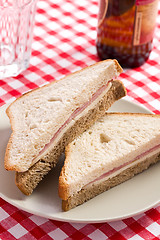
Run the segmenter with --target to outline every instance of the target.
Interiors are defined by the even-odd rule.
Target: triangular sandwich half
[[[66,211],[89,200],[99,194],[131,178],[149,167],[150,165],[155,163],[160,160],[160,115],[131,113],[108,113],[101,118],[91,127],[66,147],[66,156],[59,180],[59,195],[62,200],[62,207],[64,211]]]
[[[60,80],[49,84],[28,93],[19,98],[8,107],[7,112],[10,119],[11,125],[13,131],[6,149],[5,162],[5,166],[7,170],[12,170],[16,171],[16,183],[19,188],[24,194],[29,195],[46,174],[50,171],[52,167],[56,165],[59,157],[64,150],[65,146],[94,123],[98,118],[102,116],[105,112],[114,102],[127,94],[122,82],[113,79],[117,78],[122,71],[122,69],[116,60],[106,60],[95,64],[72,74]]]

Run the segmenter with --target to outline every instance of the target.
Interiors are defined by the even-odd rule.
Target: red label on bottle
[[[134,30],[133,45],[139,45],[144,44],[152,40],[154,31],[158,6],[157,8],[158,2],[160,0],[137,0],[136,3],[137,7],[136,8],[135,23]]]
[[[156,0],[136,0],[136,5],[144,5],[154,2]]]
[[[97,34],[98,42],[107,46],[110,46],[114,48],[125,49],[130,49],[134,46],[142,45],[148,43],[152,41],[155,25],[158,7],[159,0],[138,0],[130,2],[129,0],[126,4],[127,5],[120,8],[120,0],[109,1],[107,0],[100,0],[100,8],[98,20],[98,32]]]

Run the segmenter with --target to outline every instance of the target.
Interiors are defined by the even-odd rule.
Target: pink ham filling
[[[103,179],[107,177],[113,173],[114,173],[124,167],[130,164],[135,161],[140,159],[141,158],[146,156],[152,152],[156,151],[159,147],[160,149],[160,144],[157,145],[141,154],[136,157],[132,160],[119,166],[120,167],[117,167],[103,174],[99,177],[89,183],[85,185],[85,187],[89,185],[90,184],[95,183],[95,182]]]
[[[102,92],[104,92],[107,88],[109,84],[112,80],[111,80],[105,85],[104,85],[96,91],[97,92],[93,94],[90,100],[83,104],[82,107],[77,108],[65,122],[58,130],[54,135],[48,144],[45,145],[45,146],[39,153],[32,161],[33,161],[47,150],[53,143],[62,130],[76,117],[83,111],[92,103],[100,96]]]

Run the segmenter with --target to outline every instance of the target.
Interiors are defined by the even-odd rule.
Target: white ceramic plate
[[[32,195],[28,197],[23,195],[15,185],[14,180],[14,172],[7,172],[4,168],[4,159],[5,149],[11,132],[10,125],[5,113],[6,106],[0,108],[0,165],[1,163],[0,172],[0,195],[4,200],[21,209],[31,213],[51,219],[72,222],[91,223],[117,220],[129,217],[143,212],[160,203],[160,193],[159,189],[160,177],[160,163],[157,164],[151,167],[146,171],[136,176],[130,180],[100,195],[80,206],[67,212],[62,212],[61,207],[61,200],[59,199],[57,191],[58,187],[58,178],[63,161],[63,158],[55,170],[51,171],[39,185]],[[121,100],[112,105],[111,111],[128,112],[134,112],[151,113],[148,110],[138,105],[125,100]]]

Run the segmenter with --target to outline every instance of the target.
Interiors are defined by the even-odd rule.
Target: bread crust
[[[79,135],[92,125],[97,119],[104,115],[107,109],[117,100],[121,98],[126,95],[126,91],[124,86],[121,81],[116,80],[112,82],[112,86],[111,87],[107,93],[98,103],[95,107],[95,108],[88,111],[87,115],[84,116],[75,122],[74,126],[68,129],[66,133],[65,133],[57,144],[45,157],[41,159],[36,163],[27,171],[23,173],[17,172],[16,175],[16,184],[19,188],[24,194],[29,195],[31,194],[33,190],[47,173],[55,166],[62,152],[64,152],[65,146],[69,144],[73,139]],[[60,177],[60,184],[62,190],[63,184],[63,178]]]
[[[33,92],[34,92],[38,90],[46,87],[47,86],[55,84],[55,83],[65,79],[69,76],[68,75],[66,76],[64,78],[57,80],[54,81],[48,84],[41,87],[39,87],[33,90],[26,93],[25,93],[17,99],[10,104],[6,110],[6,112],[8,116],[9,117],[13,117],[11,116],[10,115],[10,109],[13,104],[21,98],[22,98],[27,95],[30,95],[32,91]],[[112,61],[115,63],[116,69],[119,74],[122,73],[123,70],[116,59],[105,59],[107,60],[103,60],[103,62],[107,62]],[[70,74],[69,75],[72,76],[76,75],[76,74],[81,72],[85,70],[87,68],[89,69],[90,68],[100,63],[101,62],[97,62],[95,63],[90,66],[88,66],[82,69],[77,71]]]
[[[160,161],[160,153],[155,154],[155,155],[145,159],[144,161],[133,166],[125,170],[119,174],[109,179],[103,181],[103,182],[89,186],[88,188],[83,189],[67,199],[68,200],[62,200],[62,209],[65,211],[67,211],[85,202],[106,191],[113,187],[114,187],[130,179],[134,176],[142,172],[147,169],[147,168],[153,164],[158,163],[156,162]]]
[[[61,173],[59,179],[59,187],[58,189],[59,193],[59,197],[64,200],[66,200],[70,198],[70,192],[69,194],[70,187],[67,183],[65,172],[66,172],[68,164],[69,163],[71,158],[70,156],[72,153],[71,144],[68,144],[65,149],[65,159],[64,166],[62,168]],[[116,112],[113,112],[109,113],[105,113],[105,115],[113,115],[122,116],[127,115],[137,117],[135,116],[140,117],[138,116],[147,117],[156,118],[160,118],[160,115],[149,114],[145,113],[138,113]]]
[[[9,160],[11,156],[10,155],[10,150],[12,146],[13,142],[13,137],[15,134],[15,119],[13,114],[12,113],[11,108],[13,104],[21,99],[26,96],[28,96],[32,93],[49,86],[49,85],[53,85],[57,82],[61,81],[67,78],[68,76],[65,77],[57,81],[54,81],[49,84],[46,85],[39,88],[33,90],[24,94],[20,97],[17,99],[12,103],[10,105],[7,109],[6,112],[10,120],[12,132],[9,140],[7,145],[5,157],[4,163],[5,167],[7,170],[11,170],[20,171],[18,167],[19,166],[11,165]],[[114,60],[108,59],[103,61],[104,62],[108,62],[113,61],[118,74],[120,74],[122,72],[122,68],[121,67],[117,61],[118,60]],[[86,68],[89,69],[96,65],[97,65],[101,62],[98,62],[92,65],[75,72],[70,74],[70,76],[75,77],[73,76],[77,74],[83,72]]]

